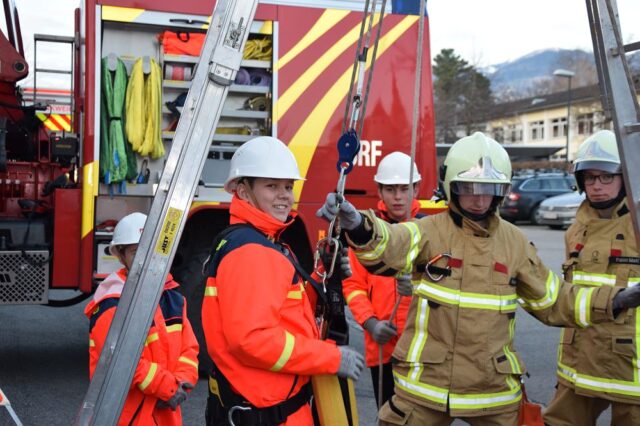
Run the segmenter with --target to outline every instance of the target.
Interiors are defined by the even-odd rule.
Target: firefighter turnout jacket
[[[343,292],[347,303],[356,321],[361,325],[373,316],[379,320],[388,320],[399,297],[402,297],[394,321],[399,333],[383,346],[383,363],[389,363],[394,348],[403,330],[411,298],[398,296],[396,289],[396,279],[392,276],[380,276],[371,274],[358,261],[354,252],[350,248],[349,255],[352,272],[352,276],[343,281]],[[367,367],[378,366],[379,346],[369,333],[364,331],[366,363]],[[379,200],[377,207],[377,216],[393,224],[395,221],[388,216],[385,204]],[[412,208],[412,217],[416,217],[420,206],[418,201],[414,200]]]
[[[186,314],[186,301],[177,289],[178,285],[169,274],[165,283],[163,292],[150,329],[119,420],[118,425],[182,425],[182,419],[180,406],[174,412],[169,408],[160,408],[156,406],[160,400],[167,401],[175,394],[180,382],[186,382],[195,386],[198,379],[198,354],[199,346]],[[111,274],[99,285],[92,300],[85,309],[85,314],[90,318],[90,378],[93,376],[127,277],[127,271],[125,268]]]
[[[518,303],[544,323],[554,325],[581,326],[613,319],[612,301],[615,290],[611,287],[594,288],[588,291],[581,287],[563,283],[559,277],[542,264],[534,248],[518,228],[494,215],[489,217],[487,229],[456,213],[452,204],[449,211],[408,222],[390,225],[370,212],[365,213],[364,228],[372,233],[372,238],[360,245],[355,245],[357,257],[372,273],[380,274],[409,269],[414,263],[413,278],[414,291],[404,332],[394,351],[394,375],[396,394],[415,403],[439,411],[450,410],[451,417],[480,416],[517,410],[521,397],[519,376],[525,372],[525,367],[513,344],[516,307]],[[419,265],[426,266],[431,259],[432,263],[423,273]]]
[[[338,371],[341,355],[335,343],[320,340],[312,306],[303,281],[286,255],[288,248],[278,242],[278,237],[293,221],[281,222],[234,195],[230,206],[231,224],[249,224],[253,227],[243,226],[225,236],[215,248],[211,259],[202,310],[203,327],[209,353],[215,364],[234,390],[255,407],[262,408],[279,404],[297,395],[309,381],[311,375],[334,374]],[[286,424],[313,424],[309,403],[287,418]]]
[[[580,395],[603,398],[613,401],[635,404],[640,404],[639,352],[638,341],[640,330],[638,308],[621,312],[613,323],[600,324],[588,327],[580,322],[581,328],[563,329],[558,354],[558,380]],[[593,293],[603,288],[623,288],[637,285],[640,281],[640,254],[635,241],[632,219],[624,199],[614,210],[613,218],[602,220],[586,200],[581,204],[576,217],[576,221],[568,230],[565,236],[567,260],[563,266],[566,280],[581,286],[582,293]]]

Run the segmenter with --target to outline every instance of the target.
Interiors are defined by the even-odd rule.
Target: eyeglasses
[[[589,186],[595,184],[596,180],[599,180],[601,184],[606,185],[611,184],[616,176],[619,176],[619,174],[602,174],[600,175],[584,175],[584,184]]]

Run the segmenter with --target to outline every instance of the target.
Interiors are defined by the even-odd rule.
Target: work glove
[[[638,285],[633,287],[627,288],[617,293],[613,300],[612,304],[614,315],[616,315],[622,310],[633,308],[640,306],[640,285]]]
[[[340,268],[342,275],[342,279],[348,278],[352,276],[352,271],[347,247],[343,247],[341,250],[340,257]]]
[[[401,296],[412,296],[413,290],[413,286],[411,280],[411,274],[404,274],[396,277],[396,283],[397,293]]]
[[[377,343],[383,345],[389,342],[391,338],[397,335],[397,327],[389,322],[388,320],[379,320],[374,317],[369,318],[363,325],[363,326]]]
[[[362,216],[352,204],[345,199],[341,203],[338,212],[337,203],[337,193],[329,193],[323,206],[316,212],[316,216],[324,219],[330,222],[338,215],[340,220],[340,224],[342,228],[348,231],[355,229],[362,223]]]
[[[339,367],[337,375],[342,378],[350,378],[357,381],[364,367],[364,358],[360,353],[347,346],[338,346],[341,356]]]
[[[193,389],[194,385],[190,383],[186,382],[179,382],[178,387],[176,391],[172,397],[168,401],[159,400],[157,404],[156,404],[158,408],[171,408],[172,411],[175,411],[180,404],[181,404],[187,399],[188,395],[187,391]]]

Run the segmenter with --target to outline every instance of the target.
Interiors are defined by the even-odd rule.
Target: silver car
[[[575,221],[576,213],[579,206],[585,198],[584,193],[574,192],[563,194],[548,198],[541,202],[539,210],[540,219],[539,224],[546,225],[553,229],[565,229]]]

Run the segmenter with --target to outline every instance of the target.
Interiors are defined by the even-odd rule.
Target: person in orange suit
[[[139,361],[122,411],[118,423],[120,425],[158,425],[177,426],[182,425],[182,416],[180,406],[198,381],[198,357],[199,346],[187,316],[185,299],[177,289],[179,286],[169,274]],[[85,313],[90,320],[90,378],[93,376],[118,304],[128,273],[132,265],[146,219],[146,215],[139,213],[133,213],[123,218],[116,226],[109,249],[112,255],[116,256],[122,264],[123,268],[109,275],[98,287],[92,299],[85,309]]]

